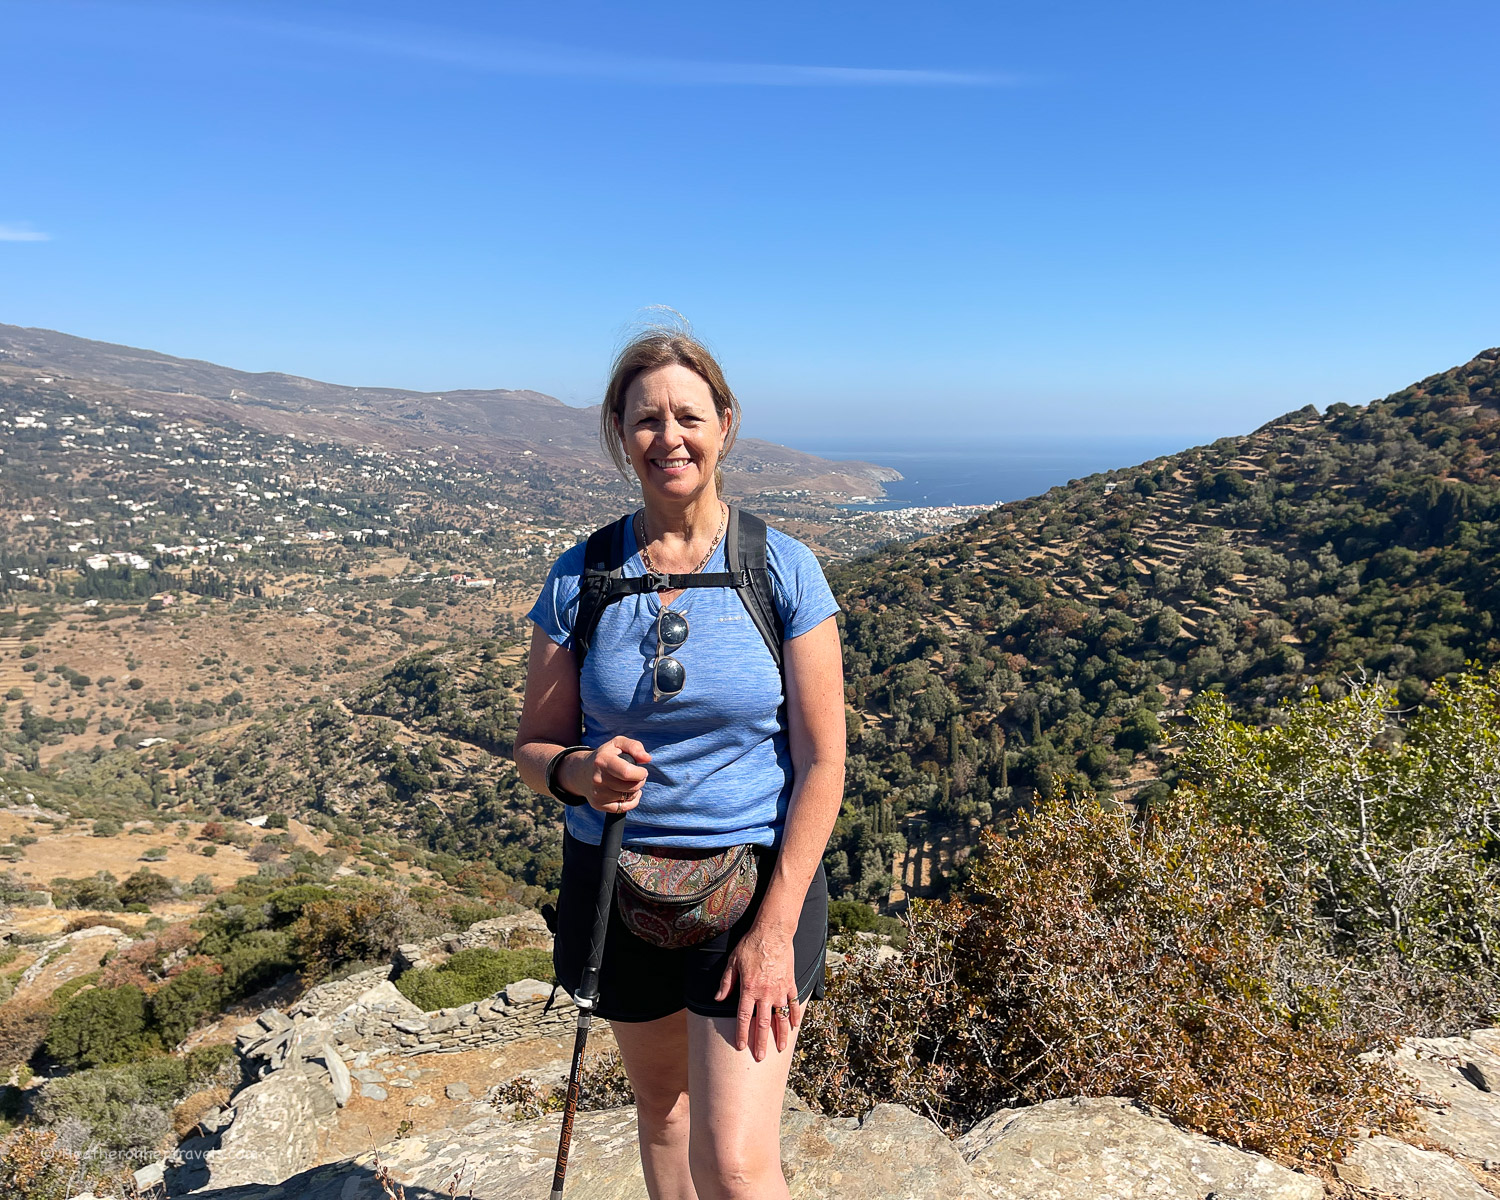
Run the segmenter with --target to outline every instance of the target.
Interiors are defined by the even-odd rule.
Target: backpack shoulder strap
[[[727,566],[731,575],[742,575],[748,582],[735,589],[766,644],[779,671],[783,671],[784,627],[775,603],[773,585],[768,566],[766,525],[762,519],[731,505],[725,540]]]
[[[585,548],[585,568],[580,583],[580,593],[572,634],[573,652],[580,668],[584,662],[603,611],[613,598],[611,585],[621,576],[625,560],[624,547],[625,525],[632,517],[628,514],[611,524],[596,530],[589,536]]]

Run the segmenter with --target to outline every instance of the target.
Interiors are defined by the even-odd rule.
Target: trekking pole
[[[625,812],[606,813],[601,848],[601,869],[592,936],[586,965],[573,999],[578,1011],[575,1043],[550,1200],[561,1200],[580,1091],[580,1076],[583,1056],[599,991],[599,979],[613,896],[617,863],[622,843]]]

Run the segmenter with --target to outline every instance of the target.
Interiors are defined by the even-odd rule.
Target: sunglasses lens
[[[685,682],[685,668],[675,658],[665,657],[657,661],[654,671],[654,686],[657,693],[663,696],[676,695],[683,689]]]
[[[661,614],[659,622],[659,637],[663,646],[674,649],[680,647],[687,639],[689,630],[687,621],[683,616],[669,609],[664,609]]]

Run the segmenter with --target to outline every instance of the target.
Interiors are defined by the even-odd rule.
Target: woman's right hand
[[[641,791],[648,774],[644,766],[652,758],[639,741],[616,735],[590,754],[579,752],[568,756],[561,765],[558,772],[563,788],[584,798],[590,806],[603,813],[625,813],[638,806]]]

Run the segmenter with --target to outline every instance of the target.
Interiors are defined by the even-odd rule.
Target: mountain
[[[1430,684],[1472,661],[1500,662],[1500,349],[1366,405],[1301,409],[1247,434],[1071,483],[1030,500],[1008,504],[935,538],[884,550],[834,569],[831,577],[845,613],[847,695],[853,710],[848,796],[831,860],[835,886],[882,898],[893,883],[882,864],[917,857],[902,835],[924,842],[931,862],[903,880],[910,889],[931,881],[929,867],[950,865],[979,824],[999,819],[1033,792],[1053,793],[1071,779],[1093,789],[1133,791],[1171,770],[1167,731],[1203,690],[1220,691],[1254,720],[1272,720],[1278,703],[1315,686],[1327,696],[1363,671],[1395,682],[1403,702],[1419,703]],[[929,825],[953,823],[951,852],[934,847]]]
[[[165,417],[231,421],[264,433],[393,449],[451,449],[472,460],[515,455],[528,450],[554,464],[609,465],[598,444],[599,407],[576,408],[532,390],[461,390],[439,393],[338,385],[275,372],[254,373],[46,330],[0,324],[0,378],[47,376],[73,391],[130,396]],[[828,460],[757,439],[740,439],[725,470],[736,495],[803,493],[830,500],[881,494],[880,483],[900,478],[899,471],[866,463]]]

